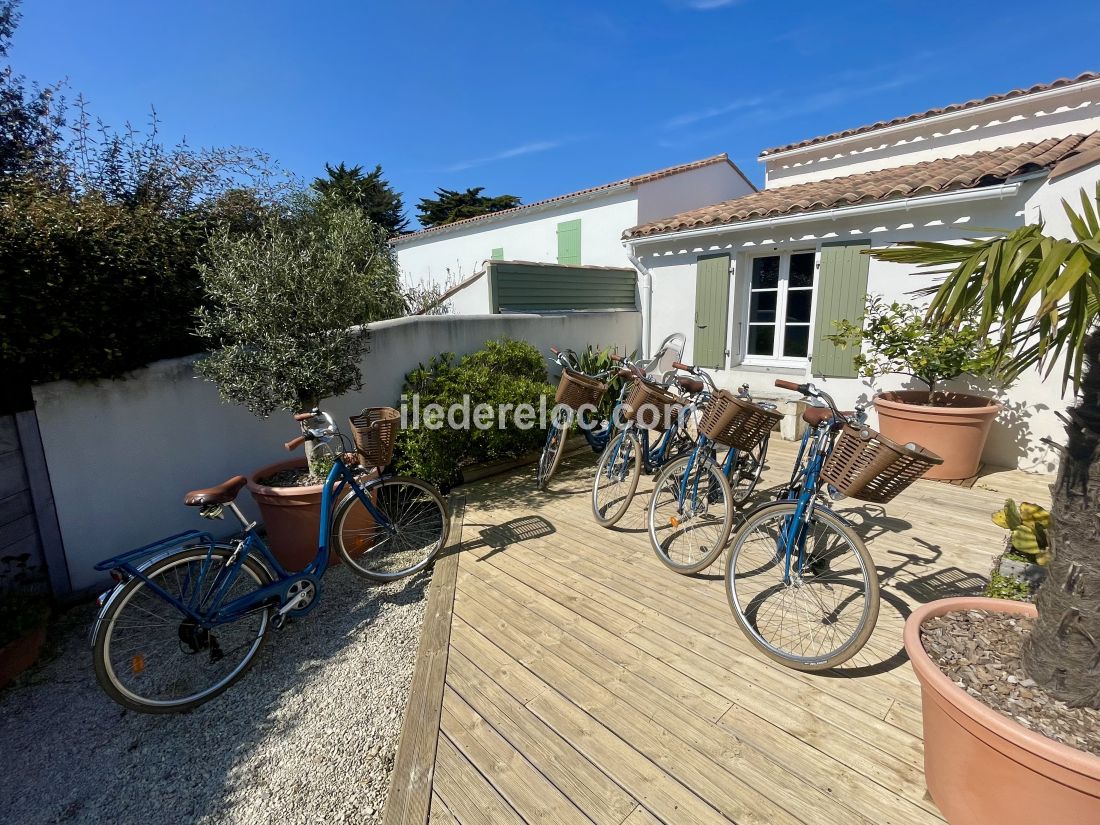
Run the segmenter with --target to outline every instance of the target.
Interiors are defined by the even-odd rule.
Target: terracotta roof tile
[[[940,115],[952,113],[1010,99],[1095,80],[1100,79],[1100,72],[1085,72],[1075,78],[1062,78],[1049,83],[1035,85],[1028,88],[1018,88],[1007,92],[965,102],[946,106],[858,127],[763,150],[758,157],[762,159],[774,154],[819,144],[838,139],[871,132]]]
[[[915,164],[769,189],[634,227],[624,233],[624,238],[636,238],[703,227],[726,225],[748,220],[782,216],[874,201],[889,200],[997,184],[1022,173],[1052,168],[1065,159],[1100,149],[1099,131],[1086,135],[1079,134]]]
[[[390,240],[392,244],[399,244],[407,240],[413,240],[429,234],[489,219],[513,214],[537,207],[588,195],[615,188],[639,185],[711,165],[724,162],[728,164],[752,186],[741,171],[728,157],[725,152],[717,155],[620,180],[525,204],[509,209],[485,214],[401,235]]]

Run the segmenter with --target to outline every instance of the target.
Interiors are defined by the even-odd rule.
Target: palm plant
[[[1092,198],[1082,189],[1079,212],[1063,201],[1074,236],[1071,240],[1046,235],[1042,224],[1027,225],[999,237],[970,240],[962,244],[914,242],[870,253],[880,260],[919,265],[947,275],[943,282],[926,291],[933,296],[928,312],[931,323],[956,323],[978,310],[978,332],[1000,338],[996,363],[1008,380],[1035,366],[1049,373],[1060,363],[1064,388],[1072,384],[1077,401],[1063,418],[1068,436],[1066,446],[1059,446],[1061,459],[1057,482],[1052,491],[1052,520],[1049,537],[1053,553],[1048,576],[1037,595],[1038,620],[1022,651],[1025,668],[1035,681],[1072,706],[1100,708],[1100,324],[1100,182]]]

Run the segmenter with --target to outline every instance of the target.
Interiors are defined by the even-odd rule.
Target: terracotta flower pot
[[[303,457],[264,466],[250,475],[247,486],[252,496],[259,506],[262,520],[267,532],[267,544],[281,564],[289,571],[300,571],[316,556],[321,516],[320,506],[323,484],[297,487],[271,487],[260,484],[258,480],[285,469],[304,468],[307,462]],[[339,563],[336,554],[331,552],[329,564]]]
[[[925,748],[925,777],[930,795],[951,825],[1075,825],[1100,822],[1100,757],[1069,747],[1030,730],[979,701],[953,683],[926,654],[920,639],[920,625],[928,619],[954,612],[978,609],[1035,617],[1035,605],[980,597],[949,598],[921,606],[908,617],[904,631],[904,645],[921,686]]]
[[[46,624],[42,624],[24,635],[0,647],[0,688],[5,687],[36,662],[40,654],[46,638],[47,628]]]
[[[944,458],[943,463],[932,468],[925,474],[925,478],[950,480],[970,478],[977,473],[990,428],[1002,408],[1000,404],[987,398],[956,393],[936,393],[936,406],[927,405],[929,393],[925,391],[896,391],[881,393],[874,398],[874,405],[879,417],[879,430],[886,437],[900,444],[914,442]]]

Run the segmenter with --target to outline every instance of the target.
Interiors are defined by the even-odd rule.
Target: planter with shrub
[[[836,321],[837,333],[828,337],[836,345],[855,348],[854,364],[859,374],[872,379],[885,374],[907,374],[919,380],[927,389],[880,392],[873,401],[879,417],[879,432],[898,443],[918,443],[944,458],[944,462],[928,471],[926,478],[961,479],[975,475],[992,424],[1002,407],[990,398],[943,390],[942,383],[964,374],[981,377],[990,374],[997,348],[973,326],[971,318],[965,318],[960,325],[928,323],[923,311],[910,304],[886,303],[880,296],[869,296],[864,316],[856,321]]]
[[[44,596],[14,592],[0,595],[0,688],[4,687],[36,662],[45,643],[47,626],[50,614],[49,601]]]

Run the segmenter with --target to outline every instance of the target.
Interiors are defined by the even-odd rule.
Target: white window
[[[755,257],[750,260],[750,277],[747,313],[745,352],[747,361],[784,359],[804,362],[809,354],[813,297],[816,266],[816,254],[813,250]]]

